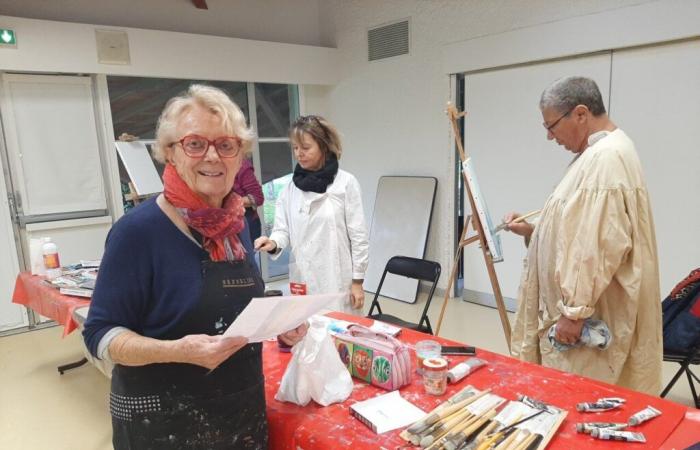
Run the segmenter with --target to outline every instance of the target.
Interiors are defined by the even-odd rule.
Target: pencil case
[[[363,326],[354,324],[349,326],[346,332],[334,336],[335,344],[342,360],[352,375],[371,384],[390,391],[395,390],[411,382],[412,372],[412,360],[408,346],[388,334],[375,332]]]

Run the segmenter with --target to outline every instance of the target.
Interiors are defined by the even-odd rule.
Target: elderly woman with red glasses
[[[193,84],[186,93],[170,100],[161,115],[156,132],[155,158],[165,163],[163,194],[135,208],[115,224],[109,234],[84,333],[85,343],[94,356],[115,363],[112,379],[110,402],[114,449],[178,448],[257,449],[268,447],[261,344],[248,344],[245,338],[220,336],[253,297],[263,296],[264,284],[252,259],[252,245],[245,226],[243,199],[231,191],[244,152],[254,137],[240,109],[219,89]],[[302,338],[307,326],[283,334],[280,339],[291,346]]]

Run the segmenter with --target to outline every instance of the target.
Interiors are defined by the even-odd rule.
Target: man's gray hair
[[[600,91],[595,81],[589,78],[577,76],[572,76],[564,78],[558,79],[543,91],[540,101],[540,109],[553,108],[562,114],[571,110],[578,105],[585,105],[595,117],[606,113],[605,108]]]

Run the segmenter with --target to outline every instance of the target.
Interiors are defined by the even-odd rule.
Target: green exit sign
[[[16,47],[17,43],[16,34],[14,30],[10,29],[6,29],[0,28],[0,47]]]

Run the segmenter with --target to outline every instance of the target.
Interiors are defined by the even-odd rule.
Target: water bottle
[[[46,277],[50,280],[60,277],[62,273],[56,244],[52,242],[51,238],[45,237],[43,240],[42,251],[43,259],[46,272]]]

